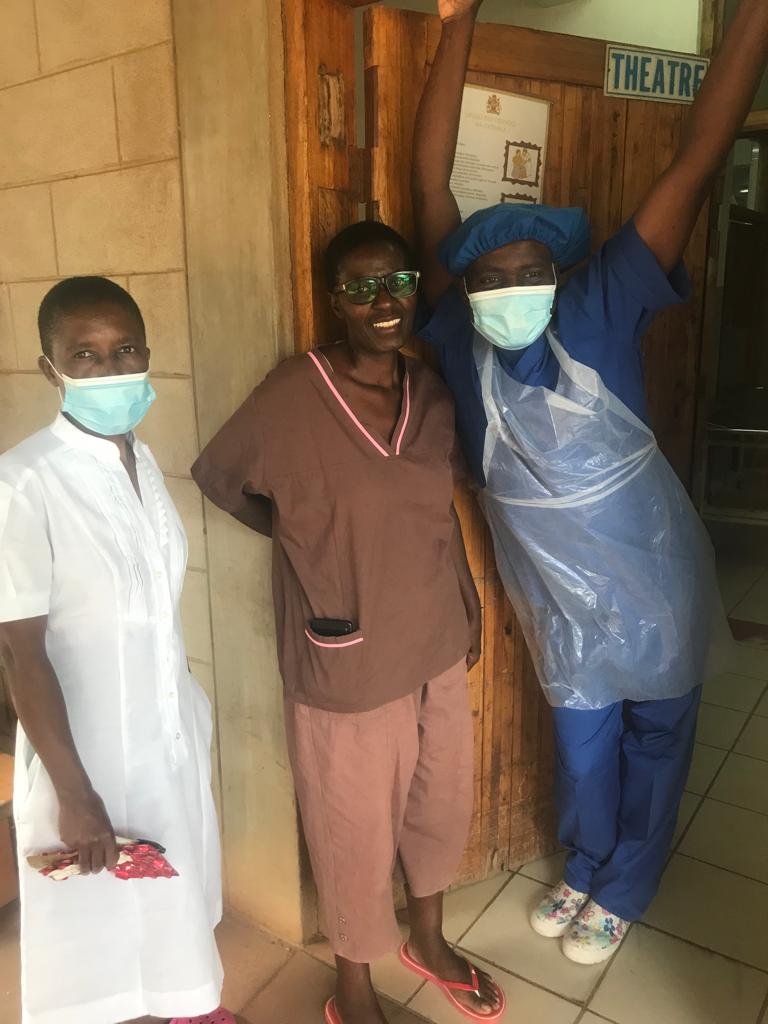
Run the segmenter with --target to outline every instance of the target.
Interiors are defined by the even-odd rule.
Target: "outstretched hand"
[[[438,12],[439,17],[443,22],[452,21],[476,12],[483,0],[437,0]]]

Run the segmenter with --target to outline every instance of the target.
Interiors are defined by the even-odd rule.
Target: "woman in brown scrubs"
[[[474,1020],[498,1021],[504,1007],[500,987],[453,952],[442,936],[442,891],[453,881],[466,840],[472,807],[473,763],[467,672],[480,654],[480,608],[452,501],[457,468],[452,401],[442,381],[424,364],[399,352],[412,335],[418,277],[407,244],[395,231],[377,222],[363,222],[341,231],[326,251],[326,271],[333,310],[345,328],[346,340],[285,361],[259,385],[203,452],[193,469],[193,476],[209,499],[256,531],[273,537],[273,589],[289,751],[325,927],[339,967],[336,994],[325,1007],[328,1024],[379,1024],[385,1020],[371,985],[369,963],[401,945],[392,899],[392,873],[399,860],[406,882],[411,936],[399,952],[404,966],[437,983],[458,1010]]]

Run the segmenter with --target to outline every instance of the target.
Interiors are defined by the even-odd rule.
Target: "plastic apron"
[[[705,681],[714,651],[721,652],[730,637],[720,598],[711,542],[680,481],[658,448],[652,431],[607,389],[597,372],[572,359],[550,329],[546,337],[561,367],[555,390],[521,384],[504,372],[492,345],[476,332],[474,350],[488,423],[484,452],[485,488],[480,496],[494,541],[498,571],[522,625],[542,687],[551,706],[595,710],[623,699],[640,701],[680,697]]]

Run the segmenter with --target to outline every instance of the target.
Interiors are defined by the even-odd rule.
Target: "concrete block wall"
[[[138,433],[152,446],[185,523],[190,543],[189,569],[183,602],[183,614],[192,669],[216,706],[203,501],[188,472],[199,448],[189,324],[177,105],[170,1],[160,0],[4,0],[0,8],[0,424],[0,452],[52,420],[58,405],[57,395],[38,370],[37,308],[43,295],[56,280],[76,274],[102,274],[113,278],[133,295],[144,313],[152,355],[151,367],[158,399]],[[220,800],[218,748],[214,758],[216,796]]]

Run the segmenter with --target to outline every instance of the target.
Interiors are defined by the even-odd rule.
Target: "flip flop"
[[[218,1009],[210,1013],[199,1016],[183,1018],[173,1018],[169,1024],[236,1024],[235,1018],[231,1012],[220,1006]]]
[[[466,964],[470,972],[471,982],[467,983],[456,982],[443,980],[431,972],[411,956],[407,947],[405,942],[400,949],[399,955],[402,963],[406,968],[436,985],[456,1009],[471,1020],[481,1022],[495,1022],[500,1020],[506,1010],[506,997],[500,986],[494,981],[493,985],[499,1001],[499,1006],[488,1013],[479,1013],[460,1003],[454,996],[452,992],[471,992],[479,995],[479,980],[476,968],[465,959]],[[342,1024],[338,1021],[328,1021],[328,1024]]]
[[[341,1018],[336,1007],[335,997],[330,997],[325,1005],[324,1013],[326,1024],[342,1024]]]

